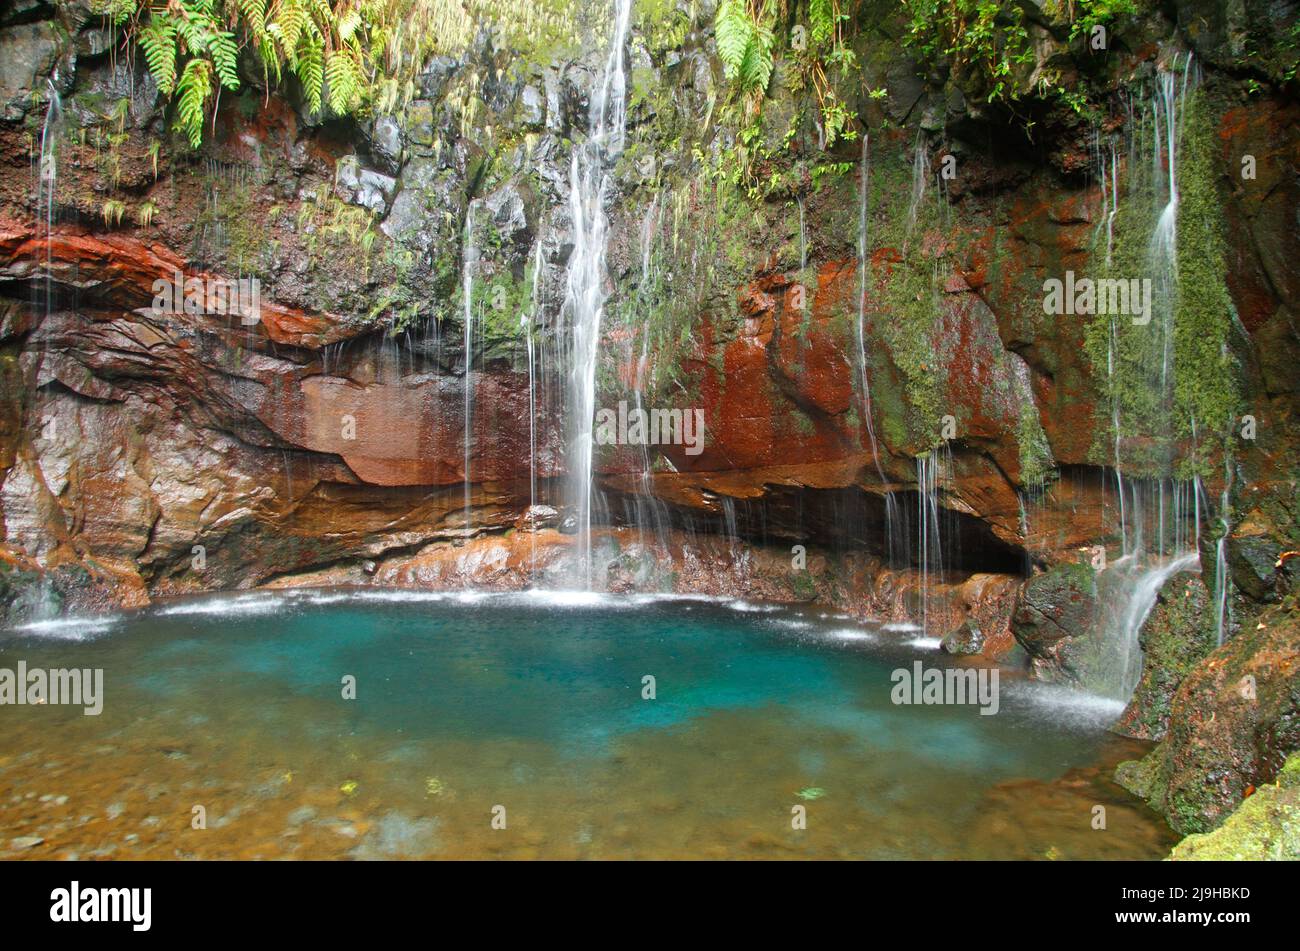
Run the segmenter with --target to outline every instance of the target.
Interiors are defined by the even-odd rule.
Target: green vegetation
[[[846,42],[846,28],[852,24],[851,0],[806,0],[807,26],[796,22],[790,30],[788,42],[779,45],[789,52],[797,84],[812,86],[818,101],[826,148],[831,147],[842,136],[853,138],[856,134],[848,125],[855,117],[834,89],[829,73],[849,76],[857,64],[856,54]],[[720,0],[714,21],[718,52],[727,79],[733,82],[746,105],[748,116],[757,115],[773,74],[778,46],[777,33],[796,11],[797,0]]]
[[[301,0],[168,0],[162,6],[148,0],[91,0],[92,12],[105,18],[120,34],[125,50],[141,53],[163,96],[174,104],[174,127],[196,148],[202,143],[205,120],[213,113],[223,91],[238,92],[250,77],[244,74],[244,63],[255,63],[268,90],[288,75],[296,77],[308,108],[322,117],[397,111],[415,97],[417,75],[433,54],[459,51],[469,42],[478,23],[506,24],[502,32],[528,49],[553,49],[576,33],[571,3],[561,0],[519,5],[500,0]]]
[[[1028,6],[1008,0],[901,0],[909,19],[904,44],[916,51],[924,68],[944,64],[950,69],[968,98],[1011,105],[1031,95],[1044,99],[1058,98],[1079,113],[1090,109],[1087,93],[1076,84],[1062,84],[1059,73],[1051,69],[1035,71],[1035,49],[1028,27]],[[1082,37],[1087,43],[1095,27],[1110,27],[1118,18],[1137,13],[1136,0],[1047,0],[1042,11],[1069,28],[1069,40]]]

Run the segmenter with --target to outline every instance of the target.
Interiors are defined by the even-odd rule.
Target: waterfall
[[[1152,609],[1163,586],[1173,575],[1190,569],[1198,563],[1198,554],[1193,550],[1177,556],[1152,563],[1143,562],[1138,555],[1129,555],[1119,560],[1109,569],[1112,573],[1111,583],[1117,585],[1120,597],[1108,601],[1113,607],[1110,616],[1119,656],[1117,668],[1103,688],[1108,695],[1126,702],[1132,697],[1141,676],[1142,662],[1139,634]]]
[[[946,444],[916,458],[917,478],[917,543],[918,565],[921,576],[921,600],[920,621],[924,636],[929,636],[929,600],[930,588],[935,578],[942,580],[944,566],[941,509],[938,499],[938,491],[948,468],[942,455],[951,453]]]
[[[916,225],[921,204],[925,197],[930,173],[929,159],[922,134],[918,133],[914,151],[911,191],[911,196],[908,213],[906,235],[903,251],[905,253]]]
[[[888,484],[880,460],[874,422],[866,349],[866,303],[869,266],[868,211],[870,163],[869,156],[869,135],[864,132],[861,152],[857,249],[859,282],[857,309],[856,338],[858,353],[859,379],[862,401],[861,412],[870,443],[873,462],[881,485]],[[895,563],[900,554],[896,549],[897,503],[892,491],[885,491],[886,539],[890,563]]]
[[[1231,531],[1230,510],[1230,491],[1233,477],[1231,453],[1225,447],[1224,456],[1224,483],[1220,501],[1220,535],[1216,543],[1215,583],[1214,589],[1216,644],[1221,647],[1225,640],[1228,620],[1228,600],[1230,585],[1227,557],[1227,543]]]
[[[1192,57],[1189,52],[1180,77],[1178,73],[1179,56],[1175,53],[1171,70],[1159,72],[1152,104],[1154,138],[1153,158],[1154,182],[1157,196],[1163,194],[1164,200],[1150,242],[1149,259],[1153,277],[1153,307],[1159,306],[1158,327],[1161,334],[1160,393],[1168,398],[1172,355],[1174,302],[1177,283],[1177,266],[1176,255],[1179,196],[1177,174],[1189,80],[1193,73]],[[1162,134],[1164,143],[1165,175],[1160,174]]]
[[[472,353],[473,343],[473,291],[474,269],[478,259],[473,222],[475,202],[471,201],[467,208],[464,230],[462,272],[464,373],[463,388],[463,470],[465,534],[466,539],[472,535],[472,494],[471,467],[473,407]]]
[[[624,49],[629,29],[631,0],[616,0],[613,37],[603,72],[591,98],[589,110],[590,131],[586,142],[574,148],[570,176],[570,207],[573,229],[573,246],[568,269],[565,308],[572,322],[573,356],[570,380],[570,421],[574,428],[569,476],[577,514],[577,569],[586,588],[592,585],[591,547],[593,443],[597,362],[602,315],[607,296],[605,265],[608,221],[603,206],[611,185],[608,166],[622,150],[626,115]]]
[[[647,209],[641,226],[641,269],[637,300],[646,307],[646,317],[640,328],[640,354],[628,353],[634,367],[632,385],[634,406],[639,416],[645,409],[646,376],[650,362],[650,334],[649,316],[655,303],[650,296],[652,269],[653,238],[662,217],[662,206],[657,195]],[[645,526],[652,523],[656,541],[661,548],[666,546],[666,510],[654,492],[650,448],[643,440],[640,445],[641,467],[635,499],[635,520],[641,545],[645,545]],[[633,347],[637,338],[629,336],[629,348]]]
[[[529,413],[529,514],[535,515],[537,503],[537,448],[536,361],[534,336],[537,318],[542,267],[542,241],[538,239],[535,248],[529,311],[520,317],[526,333]],[[536,533],[535,529],[531,533],[530,575],[536,572]]]
[[[53,306],[53,265],[52,236],[55,213],[55,196],[58,174],[58,141],[62,128],[63,109],[60,96],[54,84],[57,79],[57,69],[48,83],[48,104],[41,135],[39,163],[37,168],[38,212],[44,223],[46,259],[45,276],[45,312],[47,317]]]

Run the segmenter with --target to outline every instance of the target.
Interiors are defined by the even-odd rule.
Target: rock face
[[[946,653],[959,655],[978,654],[984,650],[985,640],[982,632],[976,623],[967,618],[955,631],[951,632],[942,639],[941,646]]]

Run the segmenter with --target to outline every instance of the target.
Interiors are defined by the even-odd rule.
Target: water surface
[[[999,714],[982,717],[975,706],[895,706],[889,697],[895,668],[948,662],[911,631],[869,628],[842,618],[728,601],[573,594],[445,595],[319,590],[186,600],[110,620],[58,622],[0,636],[0,667],[103,667],[106,697],[100,717],[57,706],[0,706],[0,854],[8,857],[511,858],[1152,858],[1165,856],[1175,837],[1155,814],[1108,780],[1113,764],[1144,749],[1105,732],[1119,706],[1003,676]],[[795,805],[806,812],[806,829],[791,828]],[[356,700],[343,699],[345,678],[355,678]],[[192,828],[196,805],[203,808],[207,828]],[[1105,807],[1106,829],[1093,828],[1098,805]],[[41,838],[40,845],[14,848],[19,837]]]

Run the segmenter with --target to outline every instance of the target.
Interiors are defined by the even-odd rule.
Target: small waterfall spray
[[[533,513],[537,504],[537,427],[535,331],[539,310],[539,292],[542,268],[542,240],[538,239],[535,248],[529,311],[520,317],[526,332],[529,413],[529,512]],[[531,532],[530,574],[536,572],[536,531]]]
[[[604,306],[607,298],[605,264],[608,222],[603,206],[610,188],[609,163],[622,151],[626,118],[624,52],[630,21],[631,0],[615,0],[613,37],[605,67],[590,101],[590,134],[585,143],[574,147],[570,179],[570,205],[573,227],[573,249],[568,270],[566,308],[572,322],[573,350],[570,393],[573,457],[569,468],[577,514],[577,570],[586,588],[592,585],[591,547],[593,443],[597,359]]]

